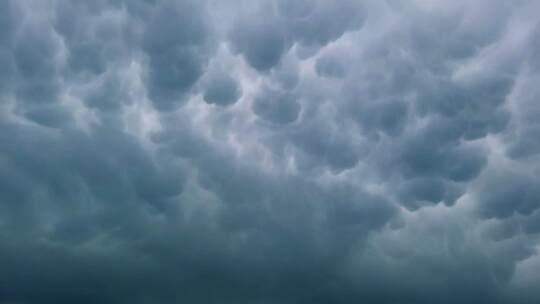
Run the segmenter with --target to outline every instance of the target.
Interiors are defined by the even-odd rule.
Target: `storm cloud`
[[[540,279],[540,62],[540,5],[535,1],[466,1],[286,0],[66,1],[5,0],[0,2],[0,280],[0,304],[77,303],[232,303],[236,304],[379,303],[385,304],[480,303],[526,304],[540,301],[537,285]]]

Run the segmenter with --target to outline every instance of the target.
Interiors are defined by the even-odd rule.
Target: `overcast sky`
[[[4,0],[0,2],[0,304],[163,304],[190,303],[213,304],[479,304],[540,304],[540,131],[540,2],[533,0],[272,0]]]

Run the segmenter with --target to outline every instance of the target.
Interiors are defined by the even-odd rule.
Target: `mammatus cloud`
[[[540,270],[540,100],[540,30],[539,5],[534,1],[454,1],[432,0],[398,1],[280,1],[194,1],[56,1],[0,1],[0,276],[0,304],[15,303],[334,303],[500,303],[519,304],[540,302],[537,286]]]

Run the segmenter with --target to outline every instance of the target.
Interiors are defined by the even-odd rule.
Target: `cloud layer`
[[[539,281],[540,211],[540,22],[537,1],[468,1],[418,0],[410,1],[300,0],[58,1],[0,1],[0,276],[0,304],[69,303],[284,303],[380,303],[384,304],[465,303],[533,303],[540,300],[535,284]]]

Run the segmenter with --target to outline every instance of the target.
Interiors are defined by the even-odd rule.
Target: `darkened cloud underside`
[[[536,1],[472,1],[416,0],[412,1],[300,0],[60,1],[0,1],[0,258],[0,304],[69,303],[278,303],[381,303],[385,304],[464,303],[534,303],[540,300],[536,284],[540,278],[540,129],[540,20]]]

